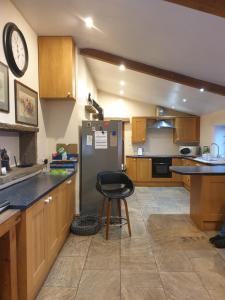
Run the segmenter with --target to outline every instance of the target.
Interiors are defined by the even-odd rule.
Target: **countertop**
[[[148,154],[150,155],[145,154],[147,155],[126,155],[126,157],[137,158],[152,158],[156,157],[157,159],[157,157],[170,158],[183,158],[192,159],[196,157],[197,156],[192,156],[176,155],[154,155],[154,154],[152,155]]]
[[[48,173],[44,174],[44,173],[39,174],[21,182],[4,189],[0,191],[0,204],[8,200],[10,203],[9,209],[18,209],[23,210],[29,207],[45,195],[62,183],[75,174],[75,171],[67,175],[52,175]]]
[[[209,175],[213,176],[213,175],[217,176],[221,175],[225,175],[225,166],[209,166],[205,165],[207,166],[186,166],[188,167],[182,166],[171,166],[170,169],[173,172],[184,175]]]

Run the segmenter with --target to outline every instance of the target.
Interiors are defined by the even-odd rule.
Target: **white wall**
[[[87,103],[88,93],[91,93],[92,98],[97,99],[97,90],[94,83],[84,59],[84,58],[77,53],[76,64],[76,76],[77,80],[76,87],[76,102],[70,100],[66,101],[58,100],[52,100],[46,101],[45,105],[44,120],[45,124],[48,147],[49,158],[51,157],[51,153],[56,152],[56,143],[74,143],[78,144],[78,150],[79,148],[79,129],[83,121],[81,120],[90,119],[90,115],[85,112],[85,106]],[[77,211],[79,210],[79,168],[76,177],[76,199]]]
[[[29,63],[28,68],[26,72],[22,78],[16,78],[9,69],[9,87],[10,109],[9,113],[0,112],[0,122],[3,122],[13,124],[15,123],[15,110],[14,87],[14,79],[18,80],[29,87],[37,91],[38,91],[38,53],[37,36],[36,34],[22,16],[12,3],[8,0],[0,0],[0,10],[1,14],[0,21],[0,61],[7,65],[3,49],[2,37],[4,25],[8,22],[14,22],[24,34],[27,43],[29,55]],[[43,116],[42,112],[44,108],[44,102],[41,106],[39,103],[39,127],[40,131],[38,135],[38,159],[39,161],[46,156],[47,147],[45,131],[43,120]],[[2,144],[3,145],[7,146],[8,137],[4,135],[0,135],[0,148]],[[14,143],[18,143],[18,136],[15,136]],[[11,137],[11,143],[12,141],[12,135]]]
[[[209,145],[213,142],[217,142],[216,138],[215,131],[216,126],[221,125],[225,125],[225,110],[221,111],[215,112],[214,113],[208,114],[201,116],[200,136],[200,142],[201,146],[211,146]],[[223,155],[223,150],[221,152]]]
[[[148,133],[147,140],[145,144],[137,145],[132,145],[131,140],[131,124],[126,123],[125,128],[125,155],[131,154],[135,154],[139,146],[144,147],[145,153],[158,154],[177,154],[177,146],[173,142],[173,133],[172,129],[148,129]],[[142,102],[134,101],[128,99],[116,97],[116,96],[102,92],[99,92],[98,96],[99,102],[103,108],[105,117],[113,117],[130,118],[134,116],[155,116],[155,105],[147,104]]]

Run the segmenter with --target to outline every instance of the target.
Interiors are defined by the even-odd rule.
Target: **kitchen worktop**
[[[225,166],[211,166],[205,165],[207,166],[171,166],[170,169],[173,172],[184,175],[207,175],[214,176],[225,175]]]
[[[11,202],[8,208],[13,209],[17,209],[24,210],[32,205],[38,200],[55,188],[69,178],[75,174],[75,171],[67,175],[52,175],[48,173],[42,173],[9,187],[4,189],[0,191],[0,204],[7,201]]]
[[[185,158],[189,159],[187,158],[192,159],[196,157],[197,156],[192,156],[176,155],[163,155],[151,154],[153,155],[149,154],[145,154],[143,155],[126,155],[126,157],[137,158],[152,158],[156,157],[157,159],[157,157],[170,158],[170,157],[173,158]]]

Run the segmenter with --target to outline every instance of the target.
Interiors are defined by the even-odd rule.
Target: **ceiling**
[[[225,85],[225,19],[202,12],[160,0],[112,0],[108,1],[96,0],[14,0],[12,1],[39,35],[73,35],[79,48],[94,48],[158,67],[219,84]],[[126,87],[126,96],[138,100],[165,104],[169,106],[174,94],[178,95],[177,98],[184,97],[191,99],[181,109],[192,112],[205,113],[225,108],[225,97],[206,93],[199,94],[197,90],[131,71],[127,71],[125,80],[130,82]],[[120,75],[114,66],[88,59],[89,64],[97,84],[98,89],[117,94]],[[96,29],[88,30],[84,25],[82,19],[87,16],[92,16],[96,25]],[[107,79],[110,68],[115,77]]]

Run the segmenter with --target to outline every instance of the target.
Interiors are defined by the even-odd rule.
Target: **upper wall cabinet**
[[[174,139],[174,143],[178,143],[199,142],[200,138],[200,121],[199,117],[177,117],[175,120]]]
[[[38,38],[39,50],[39,80],[40,98],[47,99],[75,99],[75,45],[72,37],[48,37],[44,36]]]
[[[147,118],[143,117],[133,117],[132,120],[132,143],[145,143],[146,139],[147,131]]]

